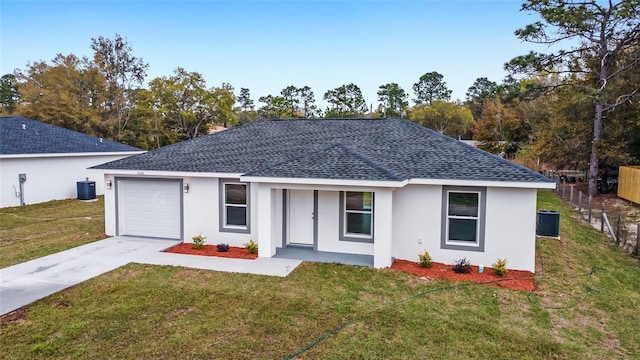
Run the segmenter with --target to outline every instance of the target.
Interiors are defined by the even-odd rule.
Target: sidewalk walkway
[[[179,243],[178,241],[127,237],[112,237],[12,266],[0,270],[0,316],[8,313],[54,293],[110,271],[132,262],[147,264],[179,266],[202,269],[276,276],[286,276],[300,264],[300,260],[261,258],[254,260],[231,259],[202,256],[164,253],[160,251]]]

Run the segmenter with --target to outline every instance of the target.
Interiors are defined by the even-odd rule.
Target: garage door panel
[[[118,184],[119,198],[119,234],[124,235],[178,239],[181,239],[181,182],[172,181],[126,180],[119,180]]]

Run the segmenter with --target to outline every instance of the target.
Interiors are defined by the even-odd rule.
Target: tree
[[[429,105],[425,104],[417,105],[412,111],[408,119],[421,125],[432,129],[440,133],[453,137],[464,136],[470,132],[473,127],[473,116],[470,110],[462,105],[445,101],[438,100]]]
[[[313,92],[309,86],[305,86],[298,89],[298,95],[302,104],[300,109],[303,117],[306,118],[312,118],[316,116],[318,112],[317,106],[315,104],[315,98]]]
[[[282,98],[284,101],[284,105],[287,110],[287,118],[294,118],[299,117],[297,113],[298,106],[300,102],[299,95],[299,89],[292,85],[287,87],[281,91]]]
[[[110,121],[112,121],[115,129],[115,133],[118,134],[125,129],[128,119],[135,107],[131,100],[129,90],[133,89],[142,85],[149,65],[143,62],[143,60],[132,55],[133,51],[127,40],[116,34],[114,40],[108,39],[101,36],[97,38],[92,38],[92,42],[91,47],[94,52],[94,61],[105,79],[106,85],[107,98],[104,104]]]
[[[42,61],[28,64],[26,72],[18,71],[15,76],[19,83],[19,92],[23,102],[16,110],[18,114],[72,130],[106,138],[112,138],[108,128],[103,121],[103,109],[102,104],[106,101],[105,92],[105,80],[95,65],[86,58],[79,58],[73,54],[65,56],[58,54],[49,65]]]
[[[408,105],[408,100],[407,102],[408,94],[396,83],[388,83],[390,84],[381,85],[377,93],[378,97],[378,101],[383,103],[379,105],[379,111],[383,108],[383,113],[390,117],[402,117]]]
[[[518,116],[516,110],[502,104],[498,99],[485,99],[480,120],[476,123],[474,131],[474,139],[481,142],[479,148],[496,154],[503,152],[509,156],[514,156],[519,147],[520,143],[526,141],[528,133],[522,122]]]
[[[254,109],[254,103],[252,99],[251,101],[250,94],[250,90],[247,88],[241,88],[240,93],[238,97],[239,107],[241,111],[253,111]]]
[[[446,82],[443,81],[443,76],[437,72],[432,72],[426,73],[420,77],[419,81],[412,86],[416,97],[413,101],[417,105],[425,103],[429,105],[434,101],[438,100],[449,101],[451,96],[452,91],[447,88]]]
[[[466,93],[466,104],[471,110],[476,121],[479,121],[482,116],[482,110],[485,99],[491,99],[496,98],[499,92],[499,85],[485,77],[481,77],[476,79],[472,85],[468,89]]]
[[[234,92],[234,88],[228,83],[223,83],[221,87],[215,87],[209,90],[209,97],[206,102],[209,103],[210,113],[211,117],[210,124],[215,124],[222,125],[228,128],[235,126],[238,122],[237,116],[233,110],[236,99]]]
[[[176,68],[172,76],[153,79],[150,83],[150,89],[154,103],[155,110],[163,120],[164,124],[176,134],[169,139],[170,143],[186,139],[192,139],[203,133],[207,133],[210,125],[226,123],[235,119],[234,115],[231,115],[235,97],[227,84],[220,88],[214,88],[210,90],[206,88],[206,82],[200,73],[194,72],[188,72],[182,68]]]
[[[367,106],[360,89],[357,85],[350,83],[328,91],[324,94],[323,99],[332,105],[330,106],[325,113],[325,117],[332,117],[345,118],[362,116],[367,110]]]
[[[286,118],[288,114],[288,105],[284,97],[278,96],[267,95],[259,98],[259,102],[266,104],[258,110],[259,118]]]
[[[513,59],[504,67],[512,73],[532,75],[543,73],[564,75],[566,79],[560,85],[542,90],[554,91],[559,87],[572,87],[591,99],[593,103],[592,131],[589,164],[589,194],[596,195],[598,170],[600,160],[598,151],[603,135],[603,118],[636,95],[640,89],[640,84],[621,93],[612,91],[609,85],[615,79],[622,76],[633,69],[640,61],[640,3],[636,0],[624,0],[607,2],[576,0],[526,0],[520,10],[537,12],[543,19],[515,31],[517,37],[528,42],[558,46],[568,43],[569,49],[546,54],[533,52]]]
[[[237,100],[239,104],[239,113],[237,117],[239,124],[245,124],[257,120],[258,116],[255,110],[254,106],[254,102],[250,96],[250,90],[247,88],[241,88]]]
[[[0,79],[0,113],[4,113],[11,114],[13,113],[20,98],[18,90],[18,86],[16,78],[14,74],[4,74]]]

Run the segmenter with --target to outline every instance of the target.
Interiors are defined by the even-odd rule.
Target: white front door
[[[287,233],[288,244],[299,245],[314,245],[314,190],[288,190],[288,235]]]

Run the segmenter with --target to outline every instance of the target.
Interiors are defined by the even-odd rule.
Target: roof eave
[[[467,180],[445,179],[429,179],[416,178],[408,180],[408,184],[433,185],[456,186],[496,187],[505,188],[521,188],[544,189],[555,189],[556,183],[552,181],[500,181],[478,180]]]
[[[43,153],[21,154],[0,154],[0,158],[6,159],[17,158],[43,158],[66,157],[77,157],[100,156],[126,156],[137,155],[146,152],[144,149],[140,151],[129,151],[107,152],[86,152],[64,153]]]
[[[310,185],[348,186],[371,187],[400,188],[406,185],[408,181],[373,180],[340,179],[299,178],[270,177],[250,176],[240,176],[240,181],[255,183],[272,183],[285,184]]]
[[[185,178],[183,177],[216,178],[237,178],[241,177],[242,173],[228,173],[206,172],[197,172],[175,171],[144,170],[110,169],[88,168],[89,171],[111,175],[122,176],[133,176],[156,177],[178,177]]]

